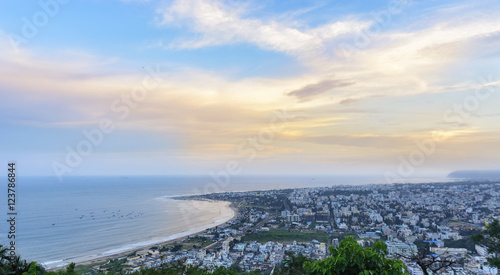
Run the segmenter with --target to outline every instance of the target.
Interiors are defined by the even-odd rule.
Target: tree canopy
[[[323,260],[315,261],[300,254],[296,255],[291,253],[287,253],[287,259],[283,262],[282,266],[276,268],[275,274],[327,274],[334,275],[343,274],[348,275],[353,274],[357,275],[380,274],[394,275],[405,274],[406,267],[401,260],[387,258],[387,247],[382,241],[377,241],[372,247],[364,248],[351,237],[348,237],[341,242],[338,248],[330,247],[330,252],[331,256]],[[160,274],[207,274],[230,275],[243,274],[239,271],[232,267],[228,269],[222,267],[212,271],[202,269],[198,266],[186,266],[181,262],[177,262],[169,265],[165,264],[155,268],[143,269],[133,274],[145,274],[149,275]],[[5,250],[2,256],[2,267],[0,274],[37,275],[42,275],[46,272],[35,262],[29,264],[18,259],[17,267],[10,266],[11,263],[5,255]],[[71,263],[65,270],[59,270],[55,272],[47,272],[47,275],[76,275],[75,264]],[[261,274],[256,270],[255,272],[246,274]]]
[[[331,256],[321,261],[310,262],[305,264],[310,274],[329,274],[333,275],[344,274],[348,275],[353,274],[389,274],[393,275],[400,274],[406,274],[406,267],[401,260],[386,258],[387,254],[387,247],[382,241],[377,241],[372,247],[364,248],[351,237],[348,237],[341,242],[338,248],[330,247],[330,252]]]
[[[492,222],[486,225],[486,229],[480,233],[473,236],[472,235],[472,239],[478,244],[487,248],[488,256],[487,255],[488,264],[493,267],[500,269],[500,221],[495,219]]]

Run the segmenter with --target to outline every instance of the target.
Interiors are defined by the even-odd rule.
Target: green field
[[[304,232],[283,230],[269,230],[271,231],[266,231],[248,234],[242,237],[241,240],[242,242],[255,241],[262,243],[270,241],[284,242],[286,243],[295,241],[300,242],[310,242],[314,240],[325,243],[329,243],[334,238],[344,239],[347,235],[332,234],[328,234],[323,232],[314,232],[308,231]]]

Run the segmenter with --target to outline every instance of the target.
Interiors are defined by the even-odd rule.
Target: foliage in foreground
[[[364,248],[351,237],[348,237],[341,242],[338,249],[333,246],[330,249],[331,256],[323,260],[315,261],[300,254],[296,255],[287,252],[287,257],[284,261],[282,266],[277,267],[274,274],[329,274],[334,275],[343,274],[347,275],[387,274],[396,275],[405,274],[406,266],[399,260],[386,258],[387,252],[387,247],[383,242],[379,241],[370,248]],[[187,275],[196,274],[234,275],[241,274],[261,274],[260,272],[242,273],[237,266],[228,269],[224,268],[219,268],[214,271],[199,268],[199,266],[187,266],[179,262],[173,264],[141,270],[133,273],[139,275],[154,275],[159,274],[166,275],[183,274]],[[36,275],[43,275],[45,272],[35,262],[27,266],[26,270],[20,273],[0,273],[1,274]],[[75,264],[71,263],[65,271],[61,270],[56,272],[48,272],[47,275],[76,275],[75,268]]]
[[[486,230],[476,235],[472,236],[473,240],[480,245],[487,247],[489,255],[487,258],[488,262],[488,265],[500,269],[500,221],[495,219],[491,223],[487,225]]]
[[[377,241],[372,247],[364,248],[351,237],[348,237],[340,243],[338,249],[333,246],[329,248],[331,256],[321,261],[308,262],[304,264],[308,275],[309,274],[395,274],[406,274],[406,267],[401,260],[386,258],[387,252],[387,246],[381,241]]]
[[[341,274],[346,275],[360,275],[376,274],[399,275],[405,274],[406,268],[402,261],[395,259],[390,259],[386,258],[387,252],[387,247],[383,242],[379,241],[371,248],[364,248],[351,237],[348,237],[340,243],[337,250],[333,245],[330,249],[331,256],[323,260],[315,261],[300,254],[295,255],[287,251],[283,264],[275,269],[274,274],[280,275],[281,274],[308,275],[323,274],[337,275]],[[199,269],[199,267],[187,267],[179,263],[169,266],[164,266],[157,269],[148,269],[138,272],[138,274],[151,275],[158,274],[216,274],[220,275],[253,274],[262,274],[259,272],[247,273],[243,273],[232,268],[228,269],[222,268],[217,269],[212,273],[210,271]]]
[[[405,274],[406,268],[402,261],[395,259],[390,259],[386,258],[387,252],[387,246],[381,241],[376,242],[372,248],[364,248],[351,237],[348,237],[339,244],[339,248],[330,247],[331,256],[323,260],[318,261],[314,261],[300,254],[296,255],[292,253],[287,252],[287,257],[284,261],[282,266],[276,268],[274,274],[288,274],[307,275],[324,274],[337,275],[341,274],[346,275],[360,275],[376,274],[399,275]],[[228,269],[222,268],[217,269],[212,273],[195,266],[188,267],[179,263],[169,266],[165,266],[155,269],[148,269],[140,271],[136,274],[152,275],[157,274],[216,274],[220,275],[253,274],[262,274],[258,272],[248,273],[240,272],[232,268]]]
[[[26,260],[22,260],[20,256],[10,257],[7,252],[7,248],[0,245],[0,275],[27,275],[36,274],[41,275],[45,274],[45,270],[35,262],[28,263]]]

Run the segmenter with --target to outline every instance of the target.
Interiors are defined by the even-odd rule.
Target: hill
[[[448,175],[448,178],[456,178],[475,179],[500,179],[500,170],[459,170],[453,172]]]

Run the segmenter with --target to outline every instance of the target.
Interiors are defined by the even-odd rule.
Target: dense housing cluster
[[[448,268],[441,270],[441,274],[497,274],[485,265],[487,253],[484,247],[475,245],[469,236],[482,230],[491,218],[500,218],[500,182],[454,182],[449,183],[345,186],[225,193],[218,193],[180,199],[204,199],[230,201],[238,212],[237,217],[224,225],[209,229],[197,236],[188,238],[179,243],[145,250],[121,259],[128,271],[154,266],[160,263],[182,259],[187,264],[208,268],[225,267],[234,269],[269,273],[287,257],[285,253],[301,254],[312,259],[323,259],[329,255],[329,246],[337,246],[346,236],[352,236],[363,246],[371,246],[377,240],[383,240],[388,247],[389,256],[403,260],[410,274],[424,274],[412,258],[424,244],[435,257],[447,259],[452,263]]]

